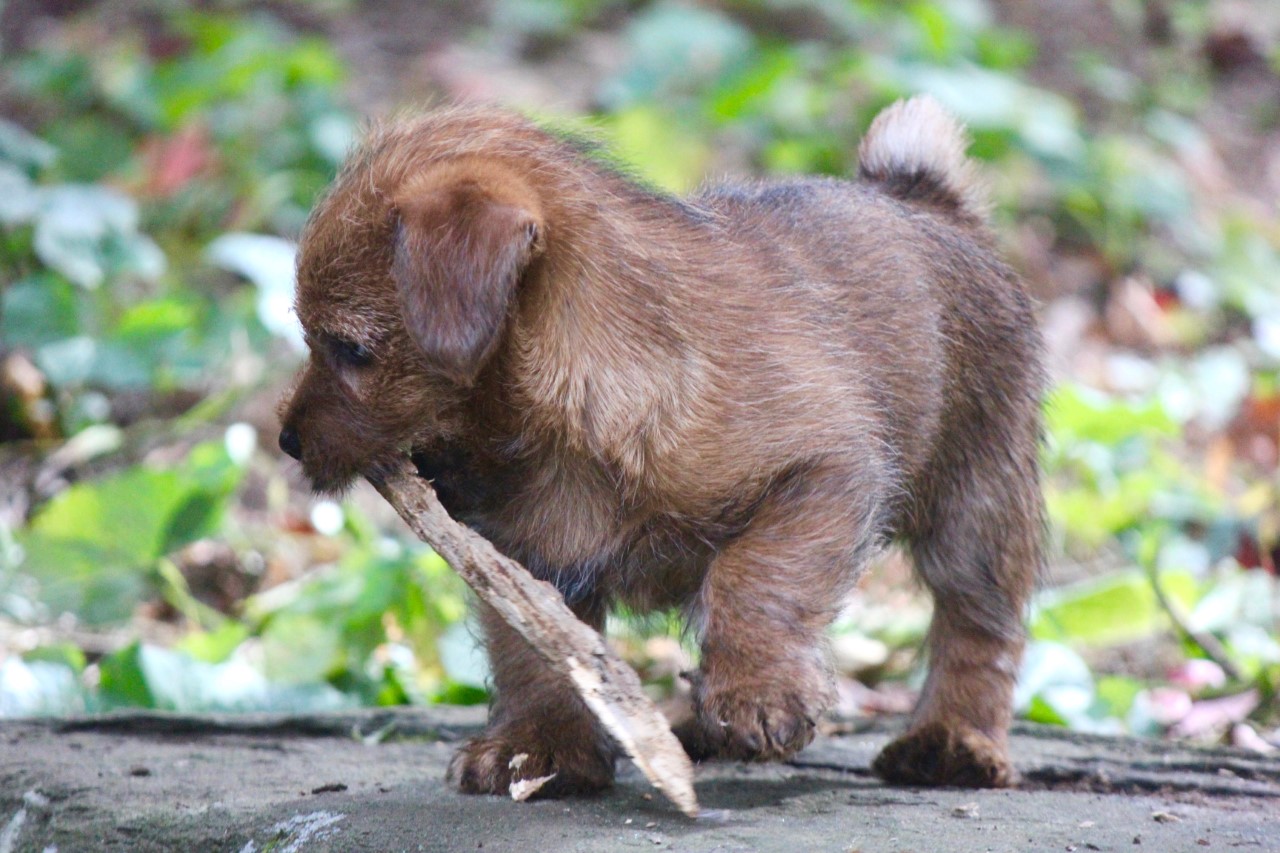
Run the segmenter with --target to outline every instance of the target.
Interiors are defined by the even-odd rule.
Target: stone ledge
[[[778,765],[705,764],[698,769],[698,795],[709,817],[690,822],[650,789],[635,767],[622,761],[617,786],[602,797],[519,803],[504,798],[463,796],[445,786],[442,776],[456,741],[478,730],[484,720],[482,708],[385,709],[309,716],[127,714],[56,720],[0,721],[0,852],[58,850],[203,851],[452,850],[589,851],[622,849],[806,851],[1094,850],[1280,849],[1280,757],[1125,738],[1102,738],[1031,726],[1016,727],[1011,751],[1025,782],[1017,789],[1001,791],[890,788],[869,774],[869,762],[901,724],[879,722],[820,739],[790,763]]]

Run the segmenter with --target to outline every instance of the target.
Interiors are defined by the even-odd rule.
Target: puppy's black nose
[[[296,460],[301,460],[302,452],[302,446],[300,437],[294,428],[287,426],[280,431],[278,442],[280,449],[288,455]]]

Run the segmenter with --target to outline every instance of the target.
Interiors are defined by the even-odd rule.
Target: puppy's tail
[[[875,118],[859,147],[859,177],[877,184],[888,194],[904,201],[915,202],[951,211],[983,221],[987,218],[989,203],[971,162],[965,154],[969,139],[962,125],[930,96],[922,95],[894,103]]]

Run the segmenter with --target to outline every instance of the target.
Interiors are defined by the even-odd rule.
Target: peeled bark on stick
[[[602,635],[576,618],[554,586],[534,578],[523,566],[499,553],[486,539],[450,518],[428,482],[420,477],[407,458],[398,472],[370,481],[415,533],[445,559],[481,599],[521,635],[550,668],[569,680],[597,718],[653,784],[685,814],[696,818],[699,810],[693,786],[693,766],[662,714],[643,691],[637,673],[611,651]]]

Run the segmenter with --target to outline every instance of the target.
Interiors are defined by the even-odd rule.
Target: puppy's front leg
[[[701,670],[692,675],[694,718],[674,727],[692,758],[720,757],[761,761],[787,759],[812,741],[816,722],[833,700],[834,686],[825,632],[857,576],[878,544],[876,503],[856,486],[868,481],[845,469],[814,470],[779,488],[762,504],[747,530],[721,550],[709,568],[698,602],[704,624]]]
[[[448,779],[466,793],[508,794],[511,782],[555,775],[537,792],[537,796],[557,796],[601,790],[612,784],[616,749],[570,684],[549,670],[520,636],[490,608],[482,605],[480,615],[486,636],[496,694],[487,729],[460,749],[449,766]],[[596,605],[574,606],[575,615],[598,630],[603,625],[604,609]]]

